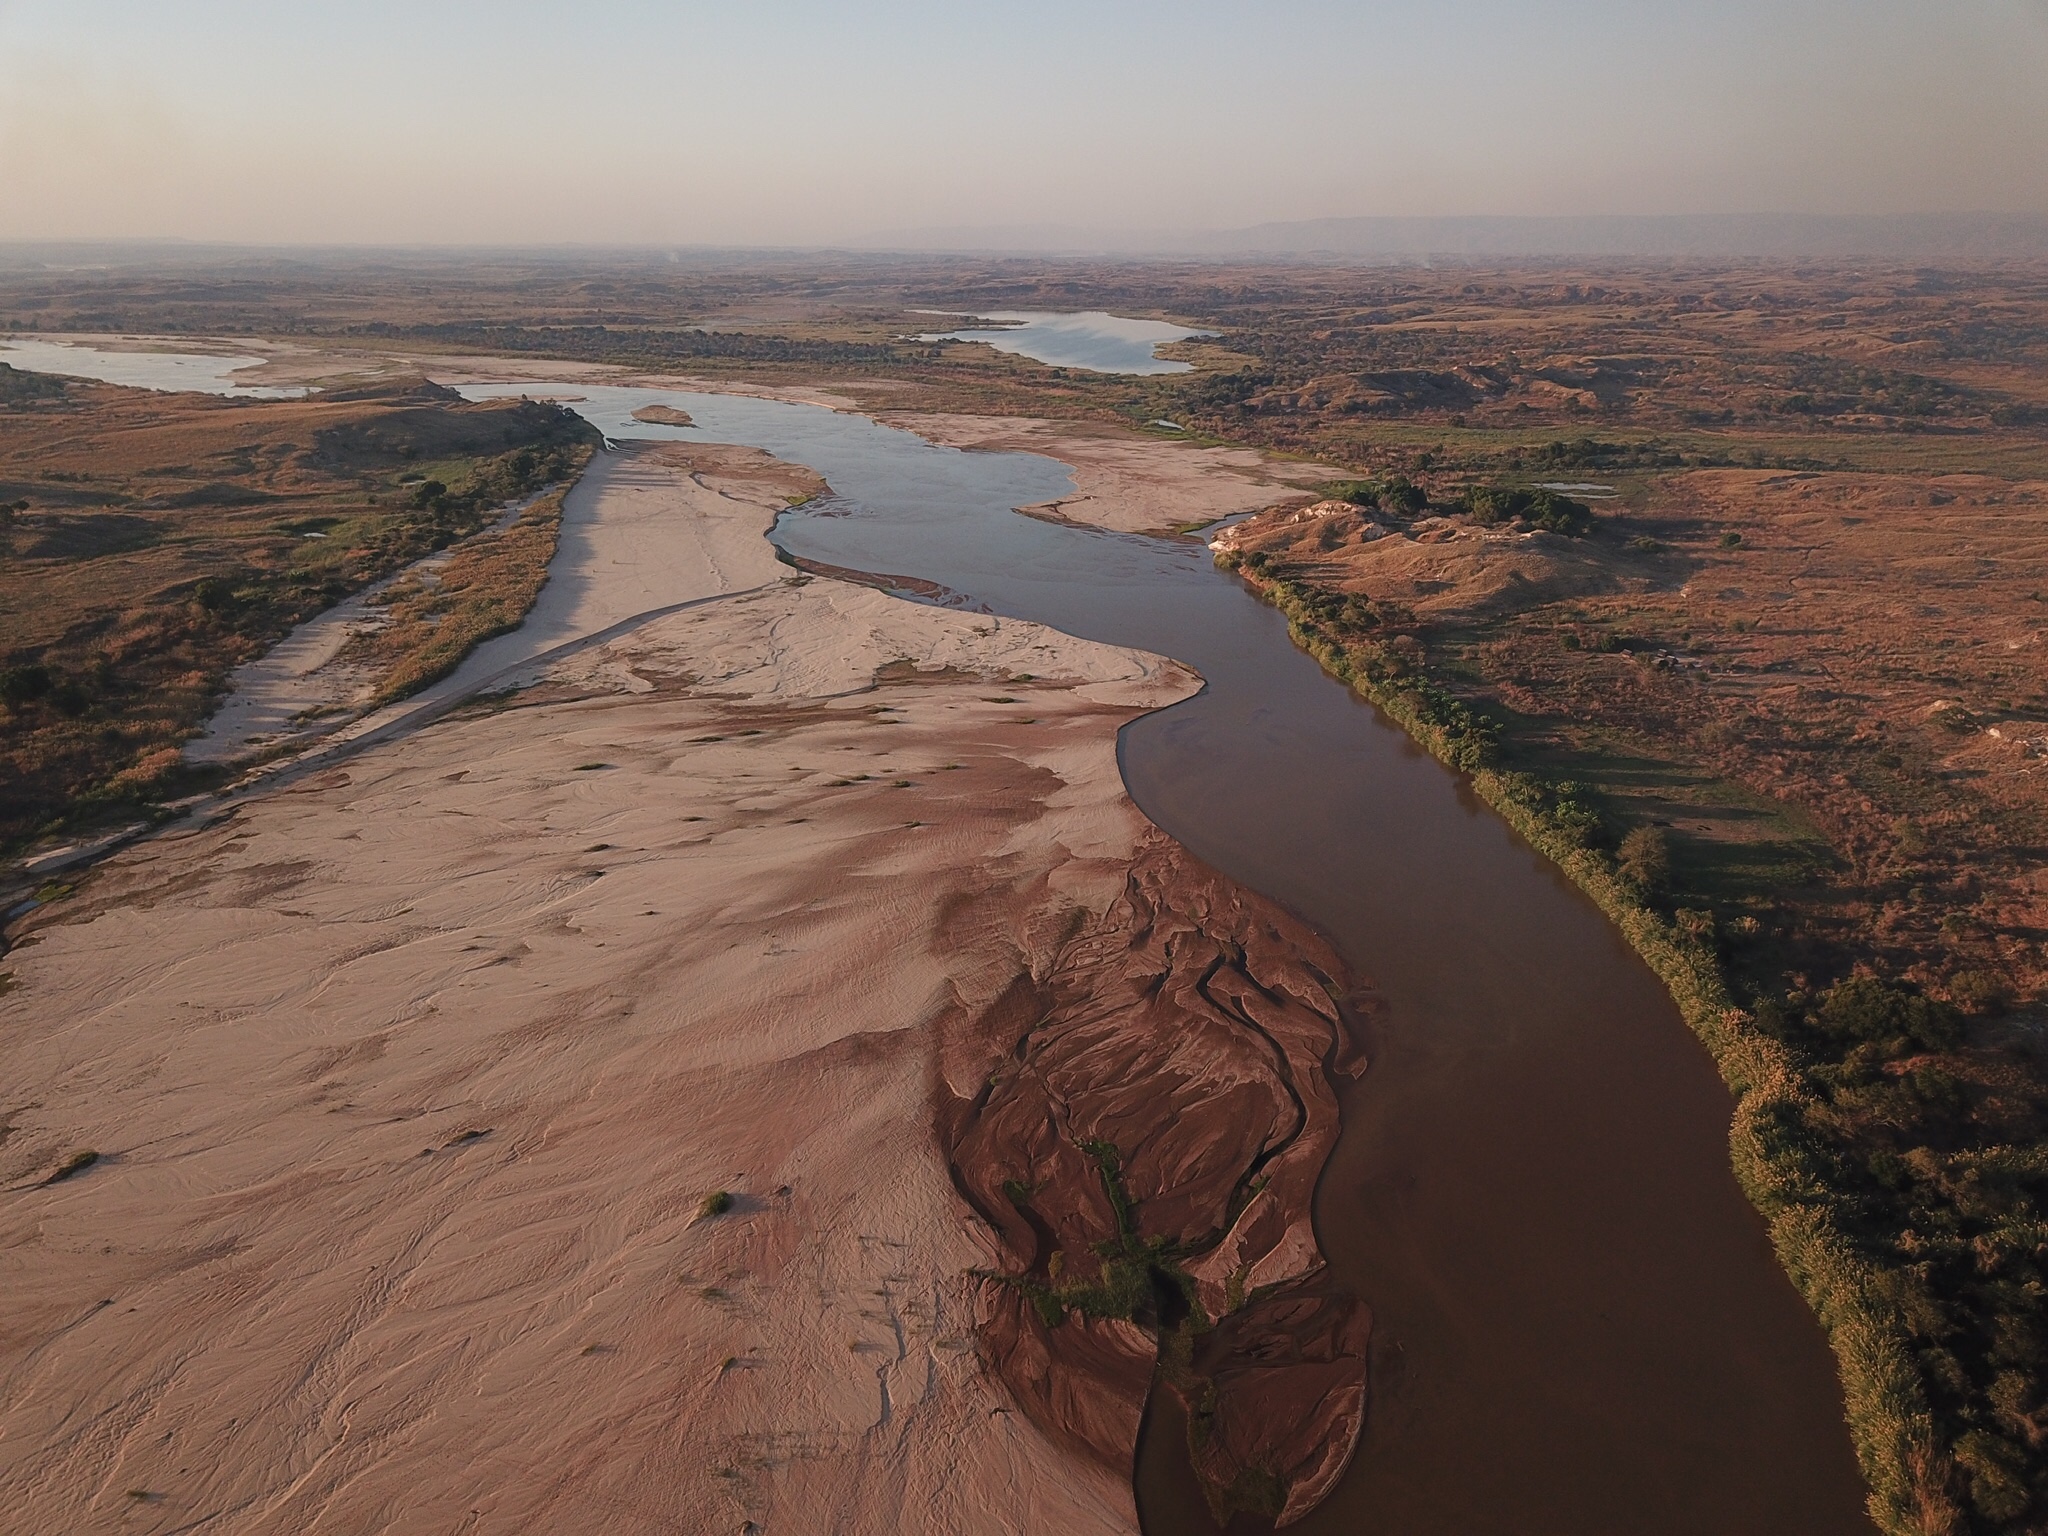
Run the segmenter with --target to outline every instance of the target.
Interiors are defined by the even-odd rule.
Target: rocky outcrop
[[[942,1083],[958,1082],[966,1062],[984,1063],[971,1098],[942,1085],[935,1105],[955,1184],[998,1234],[1004,1262],[984,1278],[980,1346],[1026,1413],[1058,1439],[1117,1468],[1129,1468],[1146,1397],[1156,1381],[1187,1404],[1192,1462],[1218,1511],[1240,1506],[1289,1521],[1315,1505],[1344,1469],[1363,1421],[1368,1315],[1359,1301],[1329,1285],[1310,1221],[1311,1194],[1339,1129],[1330,1072],[1361,1068],[1345,1021],[1347,986],[1340,961],[1309,929],[1159,838],[1135,861],[1120,900],[1066,944],[1049,976],[1021,979],[1001,1001],[964,1023]]]

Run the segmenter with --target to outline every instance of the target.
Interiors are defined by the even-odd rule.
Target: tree
[[[1618,870],[1620,877],[1645,898],[1662,892],[1668,884],[1670,869],[1668,841],[1662,830],[1651,826],[1639,826],[1627,833],[1619,847]]]

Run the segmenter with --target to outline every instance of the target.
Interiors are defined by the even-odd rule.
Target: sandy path
[[[948,1181],[929,1117],[939,1029],[1046,967],[1079,910],[1106,911],[1145,826],[1123,795],[1113,753],[1118,723],[1193,686],[1171,664],[1022,625],[910,605],[832,582],[786,583],[759,537],[781,495],[736,464],[698,484],[671,460],[643,454],[608,464],[590,492],[692,527],[702,586],[767,588],[672,616],[565,661],[526,707],[458,717],[111,861],[11,954],[0,1167],[0,1505],[21,1530],[416,1531],[1130,1531],[1126,1480],[1054,1449],[976,1363],[969,1270],[995,1251]],[[597,620],[625,578],[557,593],[568,627]],[[65,1182],[41,1182],[82,1147],[102,1160]],[[737,1195],[728,1215],[698,1219],[710,1189]]]
[[[1166,532],[1307,497],[1307,488],[1330,480],[1337,473],[1325,466],[1281,460],[1251,449],[1193,446],[1088,423],[1031,418],[889,412],[876,419],[952,447],[1035,452],[1057,457],[1073,467],[1076,493],[1035,510],[1069,521],[1126,532]]]

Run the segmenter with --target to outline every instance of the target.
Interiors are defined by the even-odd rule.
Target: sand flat
[[[1039,418],[891,412],[876,418],[946,446],[970,449],[1033,452],[1056,456],[1073,467],[1074,494],[1026,511],[1118,532],[1168,532],[1289,502],[1309,500],[1308,488],[1331,479],[1336,472],[1324,466],[1283,460],[1250,448],[1200,447],[1091,423]]]
[[[1113,747],[1118,724],[1195,686],[1175,665],[1026,625],[911,605],[829,581],[783,582],[771,560],[767,586],[659,620],[558,663],[522,707],[457,716],[246,804],[224,823],[143,844],[107,864],[10,956],[0,1239],[0,1499],[29,1530],[560,1530],[1130,1531],[1128,1480],[1061,1452],[1017,1412],[975,1358],[972,1269],[995,1251],[949,1183],[928,1114],[938,1028],[1050,961],[1076,913],[1108,908],[1146,826],[1123,794]],[[781,494],[744,472],[641,455],[639,489],[700,529],[708,563],[755,540]],[[59,1184],[41,1182],[84,1147],[102,1160]],[[743,586],[750,571],[720,565],[705,590]],[[724,1189],[735,1208],[700,1218],[702,1196]]]

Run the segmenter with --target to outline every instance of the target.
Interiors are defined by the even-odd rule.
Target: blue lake
[[[1049,365],[1095,372],[1140,375],[1157,375],[1191,371],[1192,365],[1155,356],[1157,345],[1209,334],[1159,321],[1123,317],[1099,311],[1067,313],[1035,312],[991,312],[971,318],[1005,322],[995,327],[961,329],[924,335],[917,339],[983,342],[998,350],[1032,358]]]
[[[243,398],[270,399],[300,398],[312,392],[308,388],[257,385],[236,381],[236,373],[263,365],[268,359],[258,356],[120,350],[33,338],[10,338],[0,342],[0,361],[22,371],[67,376],[164,392],[199,392]]]

